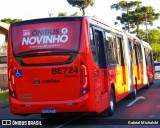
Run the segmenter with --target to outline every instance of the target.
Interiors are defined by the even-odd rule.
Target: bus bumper
[[[20,101],[11,97],[10,98],[10,109],[13,114],[34,114],[43,113],[43,110],[45,110],[49,109],[54,110],[55,113],[64,112],[84,112],[93,111],[93,108],[88,107],[90,106],[94,107],[93,103],[92,106],[89,102],[88,94],[86,94],[78,99],[74,100],[57,101],[50,101],[34,102],[28,102]]]

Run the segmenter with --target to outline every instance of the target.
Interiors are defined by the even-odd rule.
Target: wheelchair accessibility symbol
[[[15,70],[15,76],[19,78],[20,77],[22,77],[22,71],[20,70]]]

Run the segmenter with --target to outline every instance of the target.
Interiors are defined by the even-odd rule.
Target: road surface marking
[[[154,115],[150,115],[149,117],[153,118],[157,116]]]
[[[76,120],[86,115],[88,113],[85,113],[81,115],[74,118],[73,119],[66,122],[61,125],[60,125],[54,128],[60,128]]]
[[[136,102],[141,99],[147,99],[145,97],[141,96],[137,97],[135,97],[137,98],[126,106],[130,107],[131,106]]]

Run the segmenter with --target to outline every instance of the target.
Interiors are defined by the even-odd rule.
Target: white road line
[[[137,98],[126,106],[130,107],[131,106],[136,102],[141,99],[147,99],[145,97],[141,96],[137,97],[135,97]]]
[[[56,127],[54,128],[60,128],[76,120],[86,115],[88,113],[85,113],[81,115],[76,117],[71,120],[68,121],[63,124]]]

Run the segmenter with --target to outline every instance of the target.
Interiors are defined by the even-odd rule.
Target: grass
[[[0,102],[6,100],[10,99],[9,98],[9,92],[7,91],[3,91],[5,92],[0,92]]]

